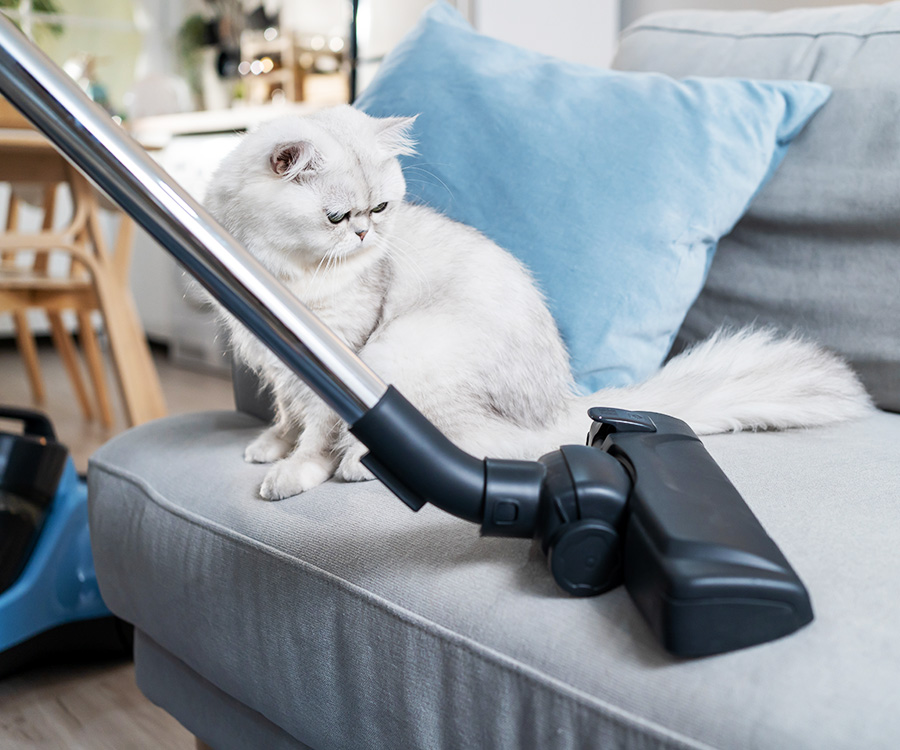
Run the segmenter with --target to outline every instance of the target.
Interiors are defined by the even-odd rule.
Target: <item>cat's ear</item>
[[[323,161],[322,156],[312,143],[308,141],[297,141],[276,146],[270,154],[269,160],[272,171],[286,180],[292,180],[303,174],[317,171],[322,167]]]
[[[392,156],[411,155],[416,154],[415,143],[410,133],[418,115],[411,117],[398,117],[380,118],[376,120],[376,139],[380,147]]]

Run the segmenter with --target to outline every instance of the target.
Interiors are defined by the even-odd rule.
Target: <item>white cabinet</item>
[[[149,339],[168,344],[170,356],[176,363],[205,368],[224,369],[229,366],[222,337],[218,333],[214,315],[191,293],[190,284],[180,266],[148,234],[139,229],[136,234],[131,271],[131,284],[141,319]],[[202,201],[209,181],[219,162],[236,144],[240,136],[233,133],[176,136],[161,150],[154,152],[154,156],[164,169],[197,200]]]

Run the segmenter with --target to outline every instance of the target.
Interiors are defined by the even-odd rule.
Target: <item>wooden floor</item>
[[[193,736],[166,713],[146,700],[136,686],[131,663],[116,662],[98,665],[45,668],[21,673],[0,681],[0,750],[125,750],[130,749],[191,750],[195,747]],[[40,355],[48,396],[47,403],[41,408],[52,417],[61,441],[69,446],[78,469],[83,471],[92,452],[125,426],[118,403],[115,426],[111,431],[83,420],[59,359],[49,345],[42,345]],[[192,372],[172,366],[162,354],[156,353],[156,360],[170,413],[232,408],[231,384],[226,378]],[[31,406],[24,369],[14,348],[0,343],[0,403],[6,405]]]
[[[0,747],[4,750],[123,750],[127,749],[194,750],[194,737],[168,714],[149,702],[136,687],[132,663],[112,664],[34,670],[0,681]]]

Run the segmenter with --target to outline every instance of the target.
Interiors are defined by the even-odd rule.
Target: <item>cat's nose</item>
[[[360,238],[360,241],[364,240],[365,237],[368,231],[369,230],[363,229],[361,230],[355,230],[355,234]]]

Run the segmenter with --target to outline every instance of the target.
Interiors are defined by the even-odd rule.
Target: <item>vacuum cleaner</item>
[[[802,581],[688,425],[668,415],[597,408],[586,417],[587,445],[564,446],[536,461],[480,459],[461,451],[393,387],[385,383],[159,167],[135,141],[5,19],[0,20],[0,91],[78,167],[160,243],[218,300],[324,400],[369,450],[362,463],[414,512],[427,503],[480,526],[484,535],[537,538],[546,554],[550,571],[562,590],[575,597],[600,594],[622,583],[662,646],[677,656],[702,656],[747,647],[789,634],[812,620],[811,602]]]
[[[67,449],[57,441],[50,419],[36,411],[0,406],[0,419],[22,423],[22,433],[0,432],[0,679],[28,665],[60,658],[126,655],[131,650],[130,627],[110,613],[101,598],[94,569],[89,537],[86,483],[77,474]]]

